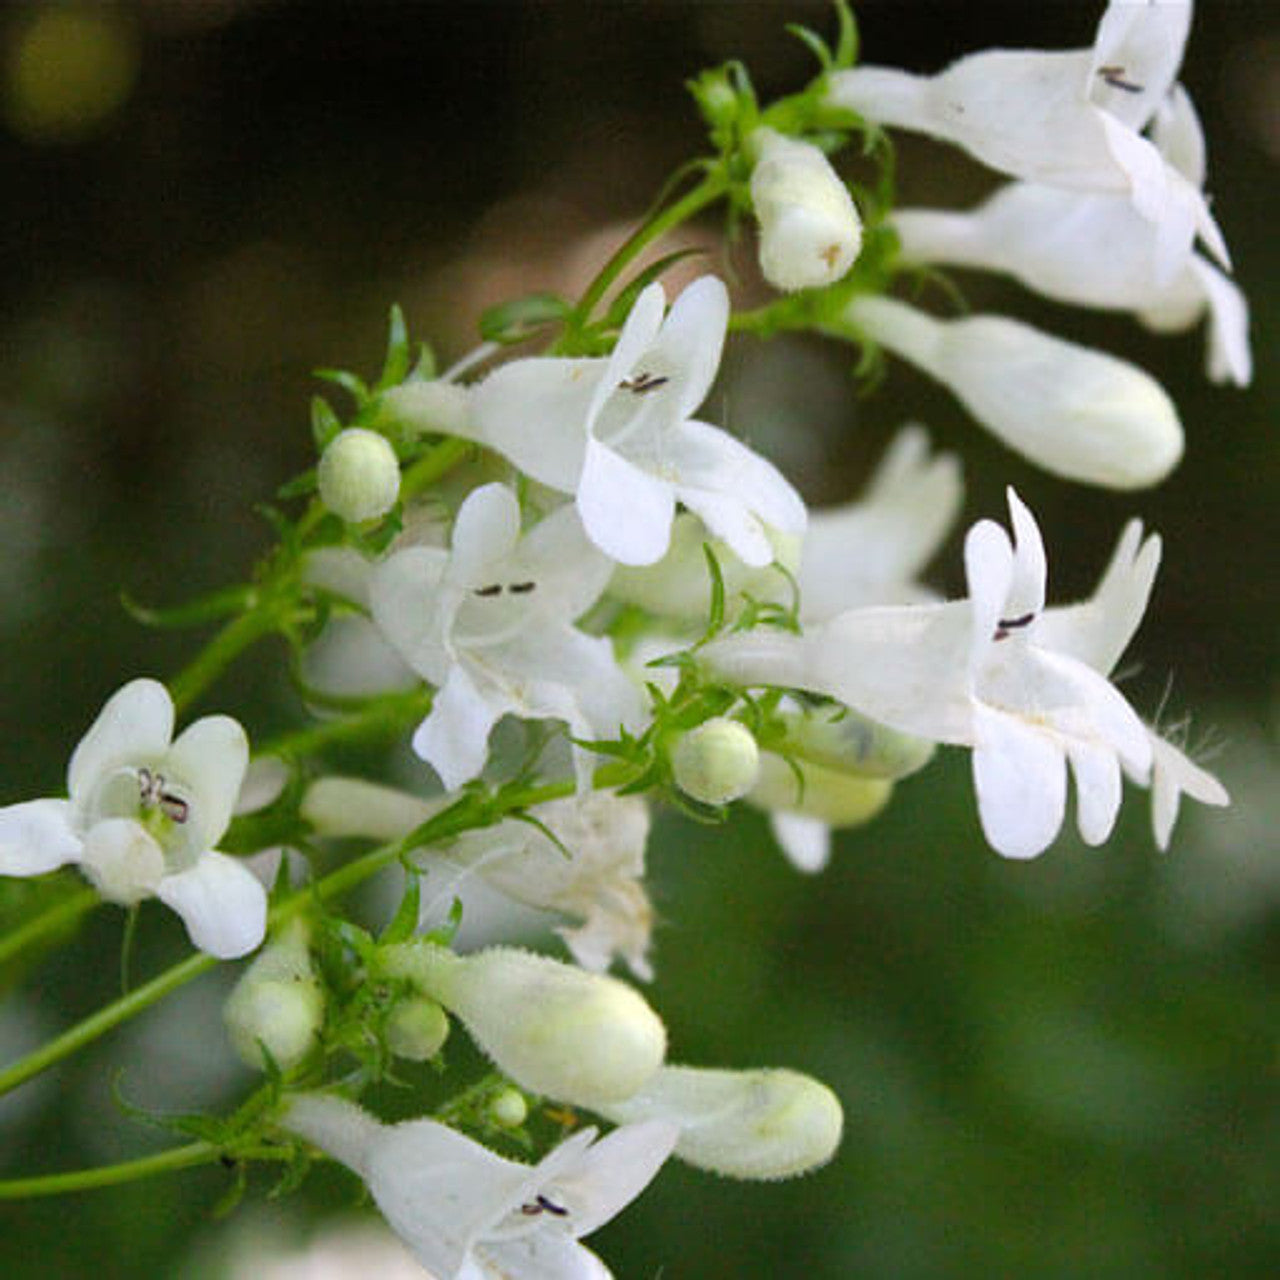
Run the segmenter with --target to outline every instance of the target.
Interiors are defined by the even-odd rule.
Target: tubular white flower
[[[412,739],[415,752],[435,768],[449,790],[479,775],[487,759],[489,733],[503,715],[565,720],[579,738],[613,737],[622,725],[635,726],[641,714],[639,695],[616,662],[608,638],[587,636],[572,625],[602,594],[613,566],[587,541],[574,508],[562,507],[522,535],[520,508],[514,492],[500,484],[488,484],[473,491],[458,510],[450,551],[416,546],[392,554],[376,571],[370,588],[374,621],[404,659],[439,690],[432,708]]]
[[[1053,628],[1042,630],[1046,568],[1044,550],[1034,518],[1010,489],[1009,502],[1016,543],[994,522],[981,521],[970,530],[964,547],[969,599],[945,604],[851,610],[799,637],[756,631],[714,642],[703,650],[700,658],[717,676],[744,684],[772,684],[808,689],[832,696],[879,722],[917,736],[971,747],[980,815],[988,841],[1003,855],[1020,858],[1036,856],[1055,838],[1065,814],[1067,763],[1077,779],[1077,826],[1088,844],[1102,843],[1113,827],[1121,796],[1121,769],[1140,779],[1148,778],[1153,754],[1147,731],[1123,697],[1093,667],[1053,647]]]
[[[400,467],[394,450],[386,437],[362,428],[349,428],[339,433],[327,446],[317,467],[317,481],[320,500],[326,508],[347,522],[356,523],[379,518],[392,509],[398,497],[400,481]]]
[[[362,837],[387,842],[401,838],[426,821],[443,807],[443,801],[431,802],[396,788],[354,778],[327,776],[317,780],[309,786],[300,804],[300,814],[319,835],[329,837]]]
[[[127,905],[155,895],[180,915],[195,947],[225,960],[256,949],[265,932],[266,896],[262,885],[243,864],[212,849],[230,822],[248,762],[248,743],[241,725],[227,716],[205,716],[172,741],[174,710],[168,691],[155,680],[138,678],[114,693],[73,753],[68,768],[69,800],[45,799],[0,808],[0,875],[37,875],[69,863],[79,864],[105,899]]]
[[[389,1224],[437,1280],[500,1275],[515,1280],[609,1280],[609,1271],[578,1240],[609,1221],[647,1186],[672,1150],[679,1131],[675,1125],[658,1121],[629,1125],[597,1141],[594,1128],[575,1133],[534,1167],[506,1160],[465,1136],[426,1118],[387,1127],[353,1104],[332,1096],[314,1094],[295,1097],[282,1119],[283,1127],[316,1145],[360,1175]]]
[[[690,417],[709,392],[719,363],[729,315],[729,300],[722,282],[706,276],[685,289],[664,320],[665,293],[658,282],[647,287],[637,299],[610,357],[582,359],[538,358],[518,360],[495,371],[474,391],[472,421],[473,437],[500,452],[531,477],[559,491],[573,494],[587,535],[611,560],[630,565],[654,564],[667,552],[677,501],[690,509],[747,564],[761,567],[774,559],[769,529],[799,534],[806,518],[802,501],[778,470],[723,431]]]
[[[729,1177],[754,1180],[777,1180],[810,1172],[830,1160],[841,1140],[844,1115],[835,1094],[818,1080],[788,1069],[724,1070],[671,1065],[662,1067],[643,1090],[625,1101],[605,1107],[601,1113],[620,1123],[662,1120],[680,1126],[673,1154],[687,1163]]]
[[[1102,18],[1093,49],[1056,52],[992,50],[969,55],[932,78],[870,65],[837,72],[830,79],[829,101],[879,123],[914,130],[960,146],[983,163],[1013,176],[1060,187],[1125,194],[1141,217],[1155,225],[1157,274],[1166,281],[1183,266],[1197,232],[1223,265],[1229,265],[1227,250],[1199,187],[1165,159],[1141,132],[1173,87],[1190,22],[1191,2],[1138,5],[1129,0],[1113,0]]]
[[[1009,446],[1054,475],[1120,490],[1151,486],[1168,475],[1183,454],[1183,433],[1175,408],[1164,390],[1145,372],[1122,360],[1048,335],[1022,323],[1001,317],[975,316],[943,322],[887,297],[862,297],[846,308],[845,319],[860,331],[951,389],[974,417]]]
[[[756,159],[750,181],[751,201],[760,225],[759,255],[762,272],[769,283],[784,291],[826,286],[843,277],[856,260],[862,244],[862,224],[848,190],[820,149],[762,126],[751,134],[748,145],[754,149]]]
[[[378,420],[392,423],[411,438],[435,434],[470,436],[470,390],[445,379],[426,379],[414,378],[383,393],[379,400]]]
[[[482,1049],[523,1089],[587,1107],[623,1099],[637,1091],[662,1063],[667,1039],[662,1022],[638,993],[619,981],[512,948],[493,948],[461,957],[437,945],[418,943],[389,947],[382,952],[384,971],[393,976],[406,978],[461,1019]]]

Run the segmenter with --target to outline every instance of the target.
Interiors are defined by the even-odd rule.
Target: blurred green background
[[[1116,839],[1094,852],[1068,834],[1033,864],[1006,864],[980,842],[964,755],[951,752],[901,790],[883,819],[846,837],[820,882],[793,873],[754,814],[709,831],[666,816],[649,857],[660,917],[653,991],[679,1061],[796,1067],[827,1079],[847,1105],[847,1139],[831,1168],[775,1187],[730,1183],[672,1165],[640,1202],[592,1240],[619,1277],[1185,1277],[1274,1275],[1280,1258],[1280,1018],[1280,741],[1277,712],[1278,541],[1276,160],[1280,159],[1280,14],[1269,0],[1203,0],[1183,73],[1209,132],[1211,192],[1252,306],[1257,379],[1247,394],[1205,383],[1200,333],[1159,340],[1128,321],[1043,304],[988,278],[964,277],[970,299],[1134,359],[1162,378],[1188,426],[1187,459],[1156,493],[1086,492],[1036,473],[993,443],[940,392],[899,368],[871,400],[850,394],[850,351],[814,340],[733,347],[708,414],[772,453],[814,503],[849,497],[898,423],[918,418],[966,457],[967,519],[1002,512],[1002,486],[1014,482],[1043,522],[1057,600],[1085,593],[1131,513],[1163,533],[1166,559],[1125,690],[1144,711],[1195,712],[1192,744],[1214,741],[1233,809],[1184,813],[1168,857],[1153,849],[1143,795],[1130,793]],[[316,366],[376,367],[391,301],[447,360],[469,349],[483,307],[538,288],[577,289],[676,165],[702,146],[683,80],[706,65],[741,56],[765,96],[798,87],[811,68],[785,21],[831,26],[824,4],[156,3],[5,6],[0,15],[0,707],[0,804],[58,790],[67,753],[109,692],[134,674],[173,672],[199,637],[142,631],[120,610],[118,592],[167,602],[243,576],[270,536],[251,508],[308,461],[307,405]],[[0,1269],[6,1278],[263,1276],[271,1239],[304,1237],[317,1206],[351,1204],[351,1180],[319,1176],[302,1196],[213,1219],[226,1174],[207,1169],[113,1191],[0,1207]],[[119,1112],[110,1088],[155,1111],[228,1103],[249,1077],[228,1058],[216,1017],[231,974],[213,976],[0,1105],[0,1177],[107,1162],[169,1141]],[[1089,42],[1099,5],[875,0],[858,6],[867,59],[927,71],[980,46],[1076,46]],[[121,916],[111,911],[31,973],[10,973],[0,1015],[0,1060],[10,1057],[114,995]],[[904,138],[899,151],[903,203],[968,205],[995,179],[947,149]],[[274,648],[247,659],[211,700],[262,735],[299,716]],[[138,964],[156,968],[184,950],[176,924],[145,915]],[[41,887],[0,884],[0,928],[24,918]],[[749,241],[711,264],[751,278]],[[955,542],[935,575],[940,588],[960,588]],[[711,224],[690,241],[715,246]]]

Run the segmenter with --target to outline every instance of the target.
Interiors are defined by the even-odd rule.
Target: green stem
[[[149,1156],[102,1167],[71,1172],[0,1181],[0,1200],[11,1200],[50,1196],[120,1184],[160,1174],[215,1162],[220,1158],[221,1150],[208,1142],[197,1142]]]
[[[102,1008],[41,1047],[0,1071],[0,1097],[120,1025],[188,982],[215,967],[218,961],[207,954],[194,954],[148,982]],[[277,904],[268,914],[269,927],[294,917],[315,901],[342,895],[413,850],[451,838],[478,824],[475,809],[467,797],[442,811],[409,836],[380,847],[330,873],[313,886],[302,889]],[[510,791],[484,813],[482,822],[493,822],[514,811],[573,794],[576,784],[570,779]],[[622,761],[602,766],[595,775],[594,786],[601,788],[619,785],[634,776],[634,768]]]
[[[34,944],[73,926],[83,916],[100,904],[101,900],[95,891],[87,887],[75,890],[70,896],[54,904],[19,928],[0,938],[0,965],[4,964]]]
[[[591,313],[623,270],[650,244],[692,217],[720,197],[728,189],[728,181],[721,168],[717,167],[710,172],[686,195],[637,229],[613,254],[588,287],[575,310],[575,318],[579,325],[589,320]]]
[[[403,473],[400,489],[400,497],[403,502],[442,477],[463,461],[473,449],[472,442],[459,438],[450,438],[445,440],[415,462]]]

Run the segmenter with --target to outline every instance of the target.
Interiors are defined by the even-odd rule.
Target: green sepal
[[[417,931],[420,913],[421,893],[419,876],[415,873],[408,875],[405,891],[394,915],[377,939],[380,946],[392,945],[408,941]]]
[[[125,592],[120,593],[120,603],[129,616],[142,625],[158,629],[183,629],[197,627],[240,612],[252,607],[257,598],[257,589],[250,585],[238,584],[220,589],[180,605],[163,608],[144,605]]]
[[[546,325],[566,321],[574,313],[571,304],[558,295],[547,293],[534,293],[488,309],[480,318],[479,331],[484,340],[507,345],[523,341],[538,329]]]
[[[329,444],[343,429],[341,422],[330,405],[322,396],[317,395],[312,397],[310,409],[311,428],[314,442],[319,453],[323,453]]]

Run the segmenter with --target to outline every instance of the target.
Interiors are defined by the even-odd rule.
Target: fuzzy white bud
[[[450,1026],[447,1015],[437,1001],[422,997],[412,997],[398,1003],[387,1018],[385,1033],[387,1046],[396,1056],[413,1061],[427,1061],[439,1053],[448,1037]]]
[[[705,722],[681,737],[672,756],[673,777],[680,790],[694,799],[709,805],[726,804],[741,797],[751,789],[758,775],[760,755],[755,739],[745,726],[729,718],[717,717]]]
[[[279,1069],[287,1071],[302,1061],[314,1044],[324,1021],[324,996],[311,960],[305,926],[296,922],[265,947],[240,978],[224,1006],[223,1019],[234,1049],[246,1064],[258,1070],[264,1069],[263,1045]]]
[[[660,1119],[676,1123],[681,1130],[673,1154],[691,1165],[727,1176],[755,1180],[775,1180],[805,1173],[829,1161],[839,1144],[843,1126],[842,1107],[833,1092],[815,1079],[783,1068],[740,1071],[663,1066],[640,1092],[625,1101],[604,1108],[602,1114],[619,1123]]]
[[[487,1108],[488,1115],[492,1122],[504,1128],[514,1129],[524,1124],[528,1116],[528,1104],[523,1094],[511,1087],[505,1087],[495,1094],[489,1101]]]
[[[975,316],[942,322],[897,301],[870,296],[857,299],[846,311],[846,319],[866,335],[949,387],[974,417],[1002,441],[1048,471],[1065,478],[1122,490],[1145,487],[1163,480],[1181,458],[1184,433],[1171,400],[1157,382],[1139,368],[1117,358],[1047,335],[1025,324],[1001,317]]]
[[[339,433],[326,448],[318,466],[319,496],[325,507],[349,523],[358,523],[383,516],[393,507],[398,497],[400,481],[399,463],[394,450],[385,437],[363,428],[349,428]]]
[[[461,1019],[475,1040],[505,1074],[527,1091],[586,1106],[621,1100],[636,1092],[662,1063],[667,1039],[663,1023],[638,993],[620,981],[513,948],[496,947],[461,957],[438,945],[412,942],[386,948],[381,955],[386,974],[406,978]]]
[[[844,276],[857,258],[862,242],[861,221],[848,190],[819,148],[761,127],[750,136],[758,157],[750,181],[751,198],[760,226],[759,264],[766,279],[779,290],[790,291],[828,285]]]

